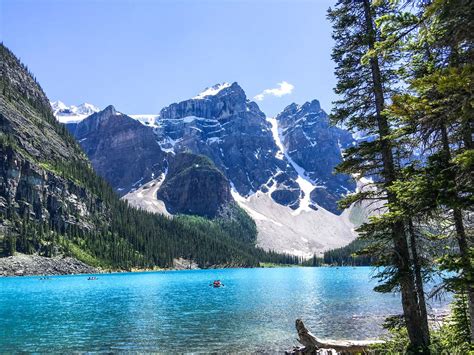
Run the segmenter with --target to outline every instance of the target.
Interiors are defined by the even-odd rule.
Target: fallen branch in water
[[[344,355],[361,354],[368,354],[369,352],[368,348],[372,345],[383,343],[383,341],[349,341],[343,340],[339,341],[333,340],[321,340],[317,338],[307,329],[301,319],[296,319],[296,328],[299,338],[298,340],[304,347],[297,347],[286,353],[295,355],[304,354],[332,354],[333,350],[338,354]]]

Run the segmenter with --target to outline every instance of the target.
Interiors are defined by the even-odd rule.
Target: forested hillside
[[[0,169],[0,252],[4,255],[11,255],[18,252],[48,256],[60,254],[71,255],[89,264],[96,266],[127,269],[133,267],[171,267],[174,258],[182,257],[196,260],[200,266],[221,265],[255,266],[260,261],[287,262],[286,256],[266,253],[254,247],[256,232],[254,222],[243,212],[238,219],[219,220],[212,222],[190,217],[171,219],[131,208],[125,202],[120,200],[106,182],[95,174],[83,152],[64,126],[58,123],[54,117],[47,97],[26,67],[2,44],[0,48],[1,59],[0,104],[0,157],[2,161]]]

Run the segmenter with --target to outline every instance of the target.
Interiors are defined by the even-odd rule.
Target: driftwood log
[[[305,326],[301,319],[296,319],[296,328],[299,338],[298,340],[304,347],[297,347],[286,353],[295,355],[306,354],[339,354],[343,355],[364,354],[368,354],[370,353],[368,349],[370,345],[384,343],[381,341],[349,341],[343,340],[339,341],[333,340],[322,340],[313,335]]]

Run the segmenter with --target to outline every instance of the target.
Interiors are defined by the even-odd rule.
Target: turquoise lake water
[[[371,280],[372,268],[304,268],[234,269],[154,272],[147,273],[99,274],[96,281],[88,281],[85,275],[52,277],[48,280],[40,280],[36,277],[0,278],[0,352],[68,352],[72,351],[147,352],[235,352],[282,351],[296,345],[295,318],[302,318],[313,333],[320,337],[339,339],[367,339],[379,336],[383,331],[380,325],[386,315],[400,313],[401,307],[398,295],[376,293],[372,291],[375,281]],[[432,312],[446,307],[447,300],[431,304]],[[213,279],[221,279],[225,287],[213,288],[208,285]]]

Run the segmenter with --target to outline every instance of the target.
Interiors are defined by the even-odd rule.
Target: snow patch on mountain
[[[354,226],[367,218],[364,208],[358,207],[338,214],[326,207],[324,199],[332,201],[349,191],[344,183],[333,179],[332,172],[328,172],[328,166],[335,166],[341,159],[342,150],[352,144],[352,140],[330,126],[326,115],[315,100],[302,106],[293,104],[275,118],[267,118],[255,102],[248,100],[242,88],[236,84],[223,83],[208,88],[192,99],[170,105],[156,114],[131,115],[131,117],[150,129],[134,124],[136,130],[147,132],[150,137],[146,146],[159,146],[171,161],[181,152],[189,150],[196,154],[201,154],[209,157],[231,182],[231,193],[234,199],[256,222],[258,231],[258,245],[265,249],[305,256],[310,256],[345,245],[355,238]],[[135,181],[146,174],[141,172],[129,180],[136,184],[122,193],[131,204],[152,212],[168,214],[164,203],[156,197],[163,178],[155,179],[164,170],[163,165],[159,171],[143,180]],[[56,106],[59,111],[69,108],[59,101]],[[123,170],[130,170],[127,163]],[[119,183],[120,190],[126,185]]]
[[[267,193],[260,191],[246,198],[242,197],[235,190],[231,193],[238,203],[255,221],[258,230],[257,245],[267,250],[274,250],[308,258],[315,254],[321,256],[327,250],[345,246],[357,237],[353,224],[350,220],[350,211],[339,216],[320,208],[316,210],[311,209],[295,215],[290,208],[276,203]]]
[[[81,121],[92,114],[101,111],[98,107],[88,103],[84,103],[77,106],[73,105],[69,106],[58,100],[59,101],[50,102],[53,113],[60,123],[76,123]]]
[[[71,106],[72,110],[74,110],[77,114],[84,115],[89,115],[99,111],[101,110],[97,107],[91,104],[87,103],[84,103],[78,106]]]
[[[64,110],[68,108],[64,103],[58,100],[56,101],[50,102],[50,104],[53,110],[53,113],[55,113],[60,110]]]
[[[275,142],[279,149],[279,151],[276,156],[280,159],[279,155],[284,155],[289,162],[291,164],[298,174],[296,181],[304,195],[300,202],[300,206],[292,212],[293,215],[297,215],[304,211],[310,211],[314,210],[309,206],[314,205],[311,200],[310,195],[314,188],[319,187],[325,188],[323,186],[319,186],[309,178],[306,174],[305,170],[296,163],[294,161],[289,154],[287,154],[286,150],[282,142],[281,131],[278,126],[278,121],[274,118],[267,118],[267,120],[271,125],[271,129]]]
[[[98,107],[92,104],[86,103],[76,106],[72,105],[68,106],[61,101],[58,100],[50,103],[54,114],[58,121],[65,124],[72,123],[77,123],[83,120],[92,114],[101,111]],[[155,128],[159,127],[159,114],[134,114],[128,116],[136,120],[142,124],[149,127]],[[118,116],[123,113],[117,112]]]
[[[226,82],[223,83],[219,84],[218,84],[211,87],[207,88],[199,94],[196,96],[192,98],[195,99],[203,99],[207,97],[208,96],[213,96],[217,94],[222,90],[231,86],[231,84]]]
[[[148,126],[154,128],[158,127],[158,125],[157,121],[159,117],[159,115],[155,114],[133,114],[135,115],[130,115],[128,116],[134,119],[146,126]]]
[[[182,138],[174,139],[173,139],[167,135],[162,141],[158,141],[158,143],[160,146],[161,150],[167,153],[175,154],[175,146],[182,141]]]

